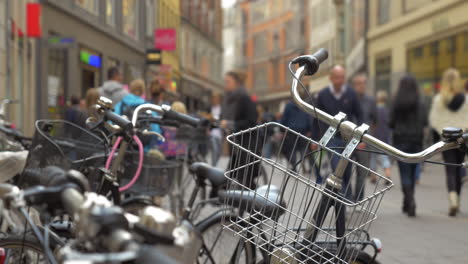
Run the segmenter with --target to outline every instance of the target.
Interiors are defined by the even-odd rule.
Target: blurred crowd
[[[306,101],[331,115],[341,112],[345,113],[348,119],[358,124],[367,123],[370,127],[367,133],[406,152],[413,153],[421,151],[428,142],[435,142],[442,138],[442,129],[448,127],[458,127],[464,130],[468,129],[468,82],[465,86],[458,70],[452,68],[445,71],[442,78],[439,93],[432,98],[432,103],[428,105],[420,91],[417,80],[409,74],[400,79],[396,93],[392,97],[385,90],[377,90],[374,97],[367,87],[367,79],[365,74],[358,74],[347,84],[345,67],[337,65],[329,73],[330,84],[318,92],[311,94],[305,90],[300,91],[301,97]],[[177,131],[173,128],[151,125],[151,130],[165,136],[166,142],[151,142],[150,146],[156,146],[168,158],[184,155],[189,151],[195,151],[204,158],[210,157],[211,165],[217,166],[223,153],[230,154],[225,138],[228,134],[244,130],[264,123],[277,122],[301,134],[318,141],[328,127],[304,112],[292,101],[288,102],[282,111],[274,113],[267,107],[256,103],[256,98],[250,96],[244,85],[246,74],[242,71],[229,71],[224,76],[225,90],[223,95],[216,93],[212,95],[210,109],[189,114],[210,120],[212,125],[204,131],[208,140],[190,147],[177,141]],[[70,105],[65,114],[65,119],[83,127],[91,107],[102,95],[113,100],[115,112],[130,118],[133,111],[137,106],[145,103],[164,104],[172,104],[173,109],[182,113],[187,113],[187,109],[183,102],[166,98],[166,91],[163,84],[156,80],[147,84],[141,79],[133,80],[127,87],[122,84],[122,76],[117,68],[111,68],[108,72],[108,79],[101,87],[89,89],[83,99],[73,96],[70,101]],[[261,156],[269,159],[276,155],[286,159],[295,171],[295,164],[306,158],[304,148],[294,147],[307,142],[290,142],[297,139],[286,135],[279,129],[266,131]],[[403,196],[402,211],[410,217],[416,216],[415,189],[421,179],[423,165],[397,162]],[[365,185],[368,180],[374,185],[379,179],[376,175],[362,168],[356,168],[355,182],[351,184],[351,169],[349,165],[343,176],[343,193],[349,200],[360,201],[365,198]],[[391,179],[392,158],[382,154],[376,154],[362,142],[352,158],[360,164],[374,171],[382,170],[382,175]],[[461,167],[445,166],[450,216],[455,216],[459,210],[460,193],[465,171]],[[458,150],[450,150],[443,153],[444,162],[458,164],[464,161],[464,154]],[[319,185],[324,181],[316,163],[317,157],[325,154],[320,152],[307,158]],[[328,147],[341,151],[347,144],[338,135],[329,142]],[[335,168],[339,159],[336,155],[330,158],[331,168]],[[235,160],[239,161],[243,157],[231,157],[231,163]],[[311,144],[311,151],[317,150],[319,146]]]

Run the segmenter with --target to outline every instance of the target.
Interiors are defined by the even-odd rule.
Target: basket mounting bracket
[[[333,117],[333,121],[332,123],[327,130],[320,140],[319,143],[320,146],[326,146],[328,143],[335,135],[338,130],[339,125],[344,121],[346,120],[346,114],[341,112],[338,113],[338,114]]]

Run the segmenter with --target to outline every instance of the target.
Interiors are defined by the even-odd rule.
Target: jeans
[[[212,161],[211,165],[214,166],[216,166],[220,158],[222,150],[222,138],[211,136],[210,140],[211,146],[211,157]]]
[[[402,187],[407,186],[414,190],[417,173],[417,168],[420,164],[411,164],[398,161],[398,164],[400,172],[400,176]]]
[[[354,198],[356,202],[363,200],[365,193],[365,187],[366,179],[368,175],[368,170],[357,166],[356,171],[356,178],[354,194]],[[356,150],[355,154],[355,158],[356,162],[360,164],[366,168],[369,168],[370,164],[370,153],[362,151]]]
[[[446,174],[446,181],[448,192],[456,191],[460,195],[462,184],[462,177],[463,173],[462,168],[458,167],[450,166],[445,166]],[[452,149],[454,150],[449,150],[442,153],[443,158],[445,163],[454,163],[459,164],[463,162],[465,154],[461,151],[457,149]]]
[[[263,153],[264,158],[271,159],[273,152],[273,144],[270,136],[266,141],[264,145]]]
[[[350,184],[351,170],[351,166],[349,163],[343,175],[343,177],[342,192],[345,197],[350,200],[353,200],[352,193],[352,189]],[[327,146],[333,149],[336,153],[341,153],[346,145],[344,141],[340,138],[334,138],[331,139]],[[341,156],[335,155],[331,152],[330,151],[331,159],[331,164],[333,171],[334,171],[337,166]],[[335,149],[335,148],[339,148],[340,149]]]

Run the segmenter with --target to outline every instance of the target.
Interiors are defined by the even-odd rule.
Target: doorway
[[[82,89],[81,89],[83,97],[85,95],[87,90],[91,88],[97,88],[95,80],[96,80],[96,72],[89,69],[83,68],[82,69]]]

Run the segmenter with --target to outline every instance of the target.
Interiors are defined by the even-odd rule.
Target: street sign
[[[154,39],[155,48],[157,49],[169,51],[174,51],[176,48],[176,39],[177,41],[176,34],[176,30],[173,28],[161,28],[155,30],[155,35],[154,33],[155,41]]]
[[[160,65],[161,63],[161,50],[157,49],[147,49],[146,52],[146,64]]]

